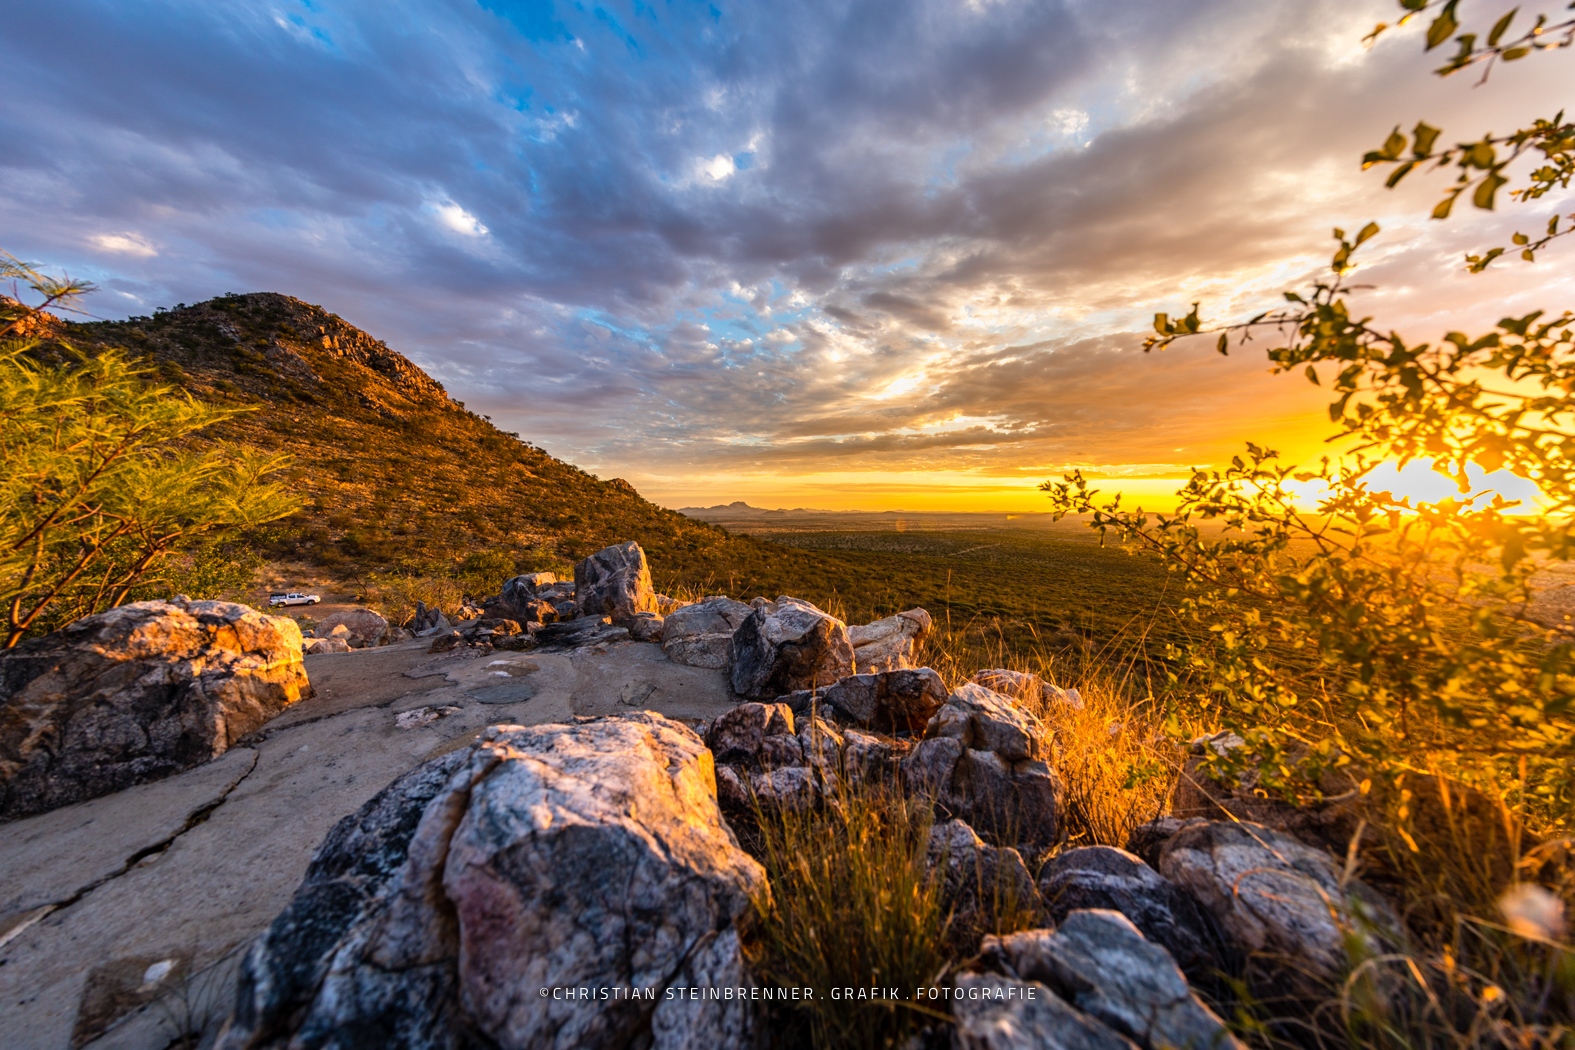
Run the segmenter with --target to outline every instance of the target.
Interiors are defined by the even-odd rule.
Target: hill
[[[1070,629],[1104,639],[1133,617],[1148,614],[1165,581],[1155,565],[1079,542],[1045,540],[1036,562],[1006,566],[957,554],[853,545],[832,550],[791,547],[727,530],[647,501],[622,479],[597,479],[471,411],[403,355],[324,308],[273,292],[226,296],[123,321],[52,322],[38,334],[48,347],[67,342],[85,351],[118,344],[144,355],[160,378],[208,401],[262,406],[206,435],[292,455],[288,476],[305,506],[259,542],[271,559],[313,565],[351,580],[380,569],[453,574],[467,555],[499,551],[513,571],[567,571],[575,560],[607,544],[635,539],[649,552],[658,587],[671,593],[796,594],[860,621],[918,605],[1007,647]],[[714,510],[778,516],[736,504]]]

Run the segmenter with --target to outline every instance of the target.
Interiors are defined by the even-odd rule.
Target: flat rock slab
[[[320,841],[335,823],[428,756],[462,746],[491,724],[539,724],[647,708],[684,720],[711,719],[736,705],[723,670],[675,665],[656,645],[628,642],[555,653],[427,654],[425,641],[307,658],[306,666],[318,695],[295,705],[246,740],[248,747],[180,775],[2,827],[0,847],[0,925],[0,999],[0,1025],[6,1049],[164,1050],[176,1033],[171,1020],[189,1013],[226,1016],[233,997],[232,967],[238,954],[287,904]],[[108,994],[106,980],[127,981],[169,959],[162,985]]]

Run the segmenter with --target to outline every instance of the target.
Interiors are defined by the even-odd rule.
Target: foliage
[[[467,592],[470,596],[478,599],[498,594],[504,581],[515,574],[515,559],[501,551],[489,550],[474,552],[466,556],[459,567],[459,576],[465,581]]]
[[[1186,586],[1182,614],[1198,628],[1198,638],[1172,649],[1182,666],[1171,682],[1179,698],[1213,706],[1221,721],[1247,736],[1270,784],[1306,784],[1285,755],[1305,751],[1313,765],[1356,763],[1375,777],[1398,778],[1411,769],[1435,770],[1530,797],[1535,815],[1550,828],[1565,823],[1575,798],[1575,648],[1565,626],[1539,623],[1528,611],[1538,569],[1571,557],[1575,506],[1575,356],[1571,314],[1506,318],[1481,336],[1450,331],[1439,343],[1418,343],[1373,324],[1350,307],[1352,257],[1379,229],[1371,222],[1352,238],[1339,229],[1330,274],[1305,295],[1287,291],[1285,307],[1216,330],[1220,352],[1265,330],[1276,337],[1267,354],[1276,372],[1299,370],[1313,383],[1332,382],[1331,420],[1354,452],[1306,471],[1282,466],[1273,451],[1251,445],[1224,470],[1196,470],[1172,515],[1150,515],[1099,502],[1080,475],[1044,484],[1059,513],[1091,512],[1094,526],[1157,554]],[[1373,458],[1427,462],[1460,483],[1461,497],[1419,506],[1370,484]],[[1501,470],[1537,483],[1546,505],[1522,509],[1493,492],[1473,491],[1473,476]],[[1455,153],[1456,162],[1483,173],[1474,202],[1490,209],[1507,160]],[[1195,306],[1185,318],[1157,315],[1149,350],[1206,330]],[[1456,5],[1403,0],[1408,11],[1438,8],[1429,48],[1454,34]],[[1503,19],[1479,55],[1508,56]],[[1419,128],[1413,152],[1431,158],[1436,131]],[[1520,199],[1533,200],[1551,185],[1538,170]],[[1397,159],[1404,142],[1393,141],[1366,163]],[[1547,145],[1542,122],[1519,132]],[[1202,523],[1225,528],[1206,539]]]
[[[249,410],[247,406],[215,408],[172,388],[147,382],[148,370],[114,347],[88,356],[63,343],[55,346],[56,362],[39,359],[39,340],[18,337],[50,321],[42,307],[67,303],[89,289],[85,284],[53,280],[7,256],[3,276],[23,281],[45,301],[32,309],[10,300],[0,308],[0,453],[6,465],[0,489],[0,595],[6,609],[5,646],[15,645],[28,631],[121,604],[174,552],[208,536],[277,519],[296,509],[274,476],[284,464],[280,457],[231,446],[200,447],[188,439],[203,429]]]

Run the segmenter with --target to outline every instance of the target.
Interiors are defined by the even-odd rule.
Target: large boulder
[[[854,648],[855,669],[861,674],[904,669],[914,666],[919,648],[930,633],[932,621],[927,611],[920,607],[864,625],[850,626],[848,630],[849,639]]]
[[[782,595],[775,602],[760,603],[736,630],[732,642],[731,686],[736,693],[750,699],[771,699],[800,690],[829,686],[853,672],[853,652],[845,624],[807,602]]]
[[[1193,983],[1213,981],[1233,969],[1214,922],[1191,894],[1168,881],[1140,858],[1124,850],[1106,846],[1091,846],[1062,851],[1045,864],[1039,875],[1038,886],[1053,921],[1060,923],[1073,911],[1089,909],[1114,910],[1126,916],[1148,940],[1164,947]]]
[[[736,923],[752,914],[752,899],[767,892],[763,869],[740,849],[717,807],[710,752],[691,730],[656,713],[643,712],[560,725],[491,727],[476,744],[430,761],[397,781],[329,834],[291,902],[247,954],[238,983],[237,1006],[222,1050],[304,1047],[446,1048],[480,1045],[499,1047],[672,1048],[702,1045],[720,1050],[751,1045],[758,1029]],[[701,1001],[711,989],[745,990],[720,1001]]]
[[[362,607],[356,607],[331,614],[318,624],[314,632],[320,637],[330,637],[339,626],[345,628],[347,642],[353,649],[382,645],[388,633],[389,623],[384,617],[373,610]]]
[[[302,636],[294,619],[265,615],[245,605],[213,601],[173,602],[151,601],[130,604],[79,620],[55,633],[32,639],[0,654],[0,817],[13,818],[39,813],[179,772],[214,758],[311,691],[302,660]]]
[[[1189,823],[1159,849],[1159,872],[1191,894],[1212,915],[1227,940],[1248,959],[1248,979],[1263,997],[1287,994],[1311,998],[1326,997],[1344,973],[1347,937],[1363,942],[1369,954],[1381,953],[1400,925],[1388,906],[1361,881],[1347,878],[1329,854],[1261,825],[1229,821]]]
[[[578,563],[575,568],[575,595],[580,616],[609,616],[615,625],[622,625],[640,613],[659,613],[659,605],[645,553],[638,543],[630,541],[605,548]]]
[[[781,698],[798,713],[807,713],[813,707],[830,710],[839,719],[861,727],[890,732],[904,731],[921,732],[947,698],[948,694],[940,675],[930,667],[850,675],[824,689],[798,691]]]
[[[678,608],[664,616],[661,637],[662,650],[674,662],[689,666],[724,670],[731,664],[733,635],[753,611],[749,605],[721,596],[706,598],[699,602]]]
[[[1077,1009],[1137,1042],[1144,1050],[1243,1050],[1242,1045],[1231,1035],[1217,1015],[1195,997],[1178,967],[1164,948],[1147,940],[1125,916],[1111,910],[1074,910],[1056,930],[1036,929],[1001,937],[986,938],[980,954],[981,964],[1020,980],[1042,983]]]

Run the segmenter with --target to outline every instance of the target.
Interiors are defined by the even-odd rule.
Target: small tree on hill
[[[1173,649],[1175,692],[1244,736],[1266,786],[1311,791],[1322,765],[1356,764],[1368,791],[1376,778],[1393,786],[1403,835],[1409,773],[1440,771],[1514,794],[1549,827],[1566,826],[1575,796],[1575,631],[1533,614],[1534,576],[1575,553],[1575,315],[1538,312],[1504,319],[1489,333],[1450,332],[1438,343],[1417,342],[1358,314],[1347,279],[1356,253],[1379,229],[1371,222],[1353,237],[1339,230],[1329,276],[1304,293],[1285,292],[1285,307],[1233,324],[1208,326],[1194,308],[1178,321],[1160,313],[1145,350],[1163,349],[1182,337],[1217,331],[1219,353],[1264,332],[1274,337],[1267,354],[1276,372],[1297,371],[1332,388],[1334,437],[1355,444],[1348,457],[1301,469],[1279,464],[1275,451],[1251,445],[1224,470],[1197,470],[1182,490],[1175,514],[1150,515],[1098,500],[1079,473],[1043,485],[1059,513],[1092,513],[1093,525],[1158,554],[1188,586],[1182,612],[1197,628],[1197,641]],[[1575,169],[1575,128],[1561,112],[1505,135],[1443,146],[1441,130],[1422,123],[1365,156],[1364,166],[1389,166],[1391,188],[1413,171],[1451,169],[1457,176],[1432,214],[1442,221],[1463,195],[1480,209],[1494,209],[1516,159],[1540,153],[1538,164],[1509,196],[1525,204],[1568,186]],[[1406,17],[1432,14],[1425,47],[1457,47],[1438,75],[1513,61],[1572,43],[1575,19],[1521,18],[1512,10],[1478,32],[1460,32],[1459,0],[1399,0]],[[1374,487],[1371,470],[1383,461],[1425,461],[1460,484],[1459,498],[1421,505]],[[1523,507],[1473,485],[1473,473],[1501,471],[1536,483],[1545,506]],[[1575,226],[1575,217],[1552,216],[1537,237],[1517,233],[1512,240],[1524,261]],[[1500,246],[1466,257],[1467,269],[1478,273],[1507,252]]]
[[[49,325],[48,307],[66,307],[92,287],[82,282],[54,279],[6,254],[0,261],[0,278],[24,284],[43,299],[33,308],[11,300],[0,305],[0,564],[0,600],[5,608],[4,647],[13,646],[31,631],[119,605],[154,575],[168,556],[202,539],[283,518],[297,507],[275,478],[284,460],[228,445],[202,447],[188,440],[201,429],[256,407],[211,407],[172,387],[146,382],[150,371],[116,348],[88,356],[66,346],[63,364],[41,360],[33,333]]]

